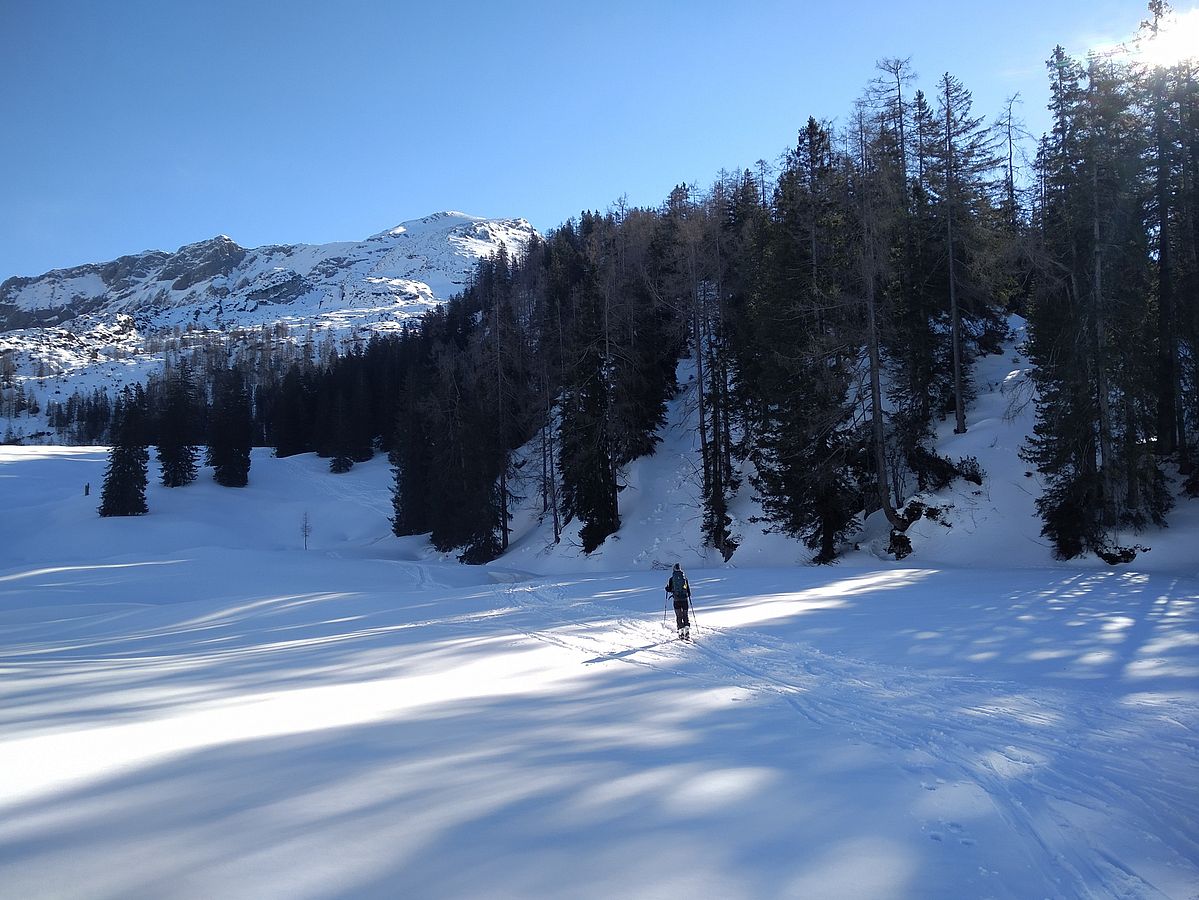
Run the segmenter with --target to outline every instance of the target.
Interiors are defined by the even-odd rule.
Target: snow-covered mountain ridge
[[[522,218],[489,219],[458,212],[441,212],[401,224],[360,241],[310,245],[271,245],[247,250],[225,235],[183,246],[173,253],[151,250],[110,261],[54,270],[37,277],[12,277],[0,284],[0,354],[9,354],[19,375],[62,376],[87,383],[98,369],[121,359],[127,377],[156,368],[152,338],[189,329],[201,331],[232,331],[286,325],[291,330],[311,328],[344,336],[352,330],[391,331],[455,294],[467,284],[479,260],[504,249],[519,256],[537,232]],[[72,386],[60,381],[57,387],[69,393]]]
[[[479,258],[495,253],[504,244],[513,255],[521,252],[535,232],[525,219],[487,219],[456,212],[442,212],[402,224],[361,241],[310,245],[271,245],[247,250],[225,235],[183,246],[173,253],[151,250],[105,262],[54,270],[37,277],[12,277],[0,284],[0,331],[62,325],[83,317],[111,319],[120,314],[132,316],[140,329],[192,325],[203,328],[256,325],[298,315],[325,320],[342,312],[369,325],[415,314],[462,288]]]

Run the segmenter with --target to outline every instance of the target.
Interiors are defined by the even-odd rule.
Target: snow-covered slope
[[[149,487],[149,516],[101,520],[96,514],[103,448],[0,447],[0,895],[27,898],[558,898],[765,898],[1192,900],[1199,873],[1199,579],[1144,554],[1162,570],[1059,565],[1022,568],[999,557],[958,566],[929,561],[971,546],[960,527],[929,535],[906,563],[882,562],[864,549],[834,567],[799,566],[800,547],[741,528],[750,561],[701,566],[687,462],[684,430],[675,425],[656,464],[633,472],[623,535],[571,572],[569,549],[537,547],[529,530],[507,564],[478,568],[430,560],[425,542],[389,534],[389,467],[382,457],[336,477],[313,455],[279,459],[255,450],[248,488],[220,489],[207,470],[188,488]],[[651,565],[684,554],[695,593],[697,642],[684,646],[662,627],[665,574]],[[1013,543],[1035,525],[1002,515],[998,490],[974,512],[983,533]],[[306,512],[314,529],[306,552],[300,527]]]
[[[871,519],[836,566],[812,566],[796,541],[762,532],[749,489],[735,505],[740,548],[729,565],[701,548],[689,371],[656,455],[631,466],[621,496],[623,528],[590,557],[581,553],[574,524],[555,545],[530,496],[509,555],[489,567],[467,567],[435,554],[424,538],[390,534],[390,468],[382,457],[335,476],[312,454],[281,459],[256,449],[246,489],[218,488],[207,469],[187,488],[149,487],[147,517],[102,520],[96,514],[105,448],[0,447],[0,893],[25,898],[444,898],[771,897],[1193,900],[1199,869],[1199,501],[1180,501],[1168,529],[1136,537],[1153,548],[1119,570],[1094,561],[1054,562],[1036,532],[1035,483],[1017,454],[1029,426],[1027,365],[1013,346],[980,362],[967,434],[940,433],[942,453],[976,457],[987,478],[920,499],[941,512],[912,526],[914,554],[902,562],[882,558],[884,525]],[[696,642],[684,645],[664,626],[664,565],[684,561],[694,589]]]
[[[973,372],[978,396],[968,411],[966,434],[954,434],[952,421],[941,422],[934,435],[939,453],[953,460],[974,456],[985,476],[981,485],[959,479],[941,492],[917,494],[911,498],[931,509],[907,531],[914,547],[910,565],[1047,567],[1110,569],[1096,557],[1064,564],[1053,560],[1049,543],[1041,536],[1035,501],[1042,491],[1039,475],[1019,454],[1035,422],[1030,362],[1019,352],[1026,339],[1024,320],[1011,317],[1011,336],[1002,353],[978,358]],[[576,521],[565,528],[561,543],[553,543],[552,523],[542,518],[536,483],[538,465],[523,466],[531,482],[516,489],[528,498],[513,524],[514,540],[504,562],[540,573],[662,568],[680,560],[686,566],[720,567],[720,555],[703,544],[699,481],[699,445],[693,364],[684,361],[678,369],[682,391],[669,406],[668,422],[656,455],[637,460],[628,467],[620,494],[621,530],[590,555],[583,554]],[[1120,544],[1148,547],[1135,561],[1135,570],[1199,575],[1199,501],[1181,497],[1169,516],[1170,528],[1120,536]],[[807,565],[815,553],[791,538],[766,532],[749,480],[745,479],[730,509],[739,546],[729,563],[731,567]],[[850,543],[843,547],[838,565],[874,564],[888,559],[889,527],[881,512],[870,517]]]

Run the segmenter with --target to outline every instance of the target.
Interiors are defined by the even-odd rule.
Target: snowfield
[[[622,499],[626,527],[588,560],[566,541],[549,548],[544,525],[522,514],[513,551],[495,565],[471,569],[437,557],[421,539],[390,536],[390,470],[382,457],[336,477],[313,455],[278,460],[256,450],[247,489],[220,489],[204,469],[197,484],[172,491],[151,483],[147,517],[99,519],[104,448],[0,447],[0,896],[18,898],[947,898],[1199,898],[1199,501],[1181,501],[1168,530],[1135,538],[1154,548],[1127,567],[1051,561],[1031,517],[1033,489],[1015,452],[1028,423],[1010,402],[1016,369],[1010,354],[983,360],[969,433],[941,436],[951,455],[976,455],[989,477],[925,499],[948,512],[914,527],[915,554],[899,564],[877,557],[876,522],[838,566],[808,567],[803,547],[748,523],[749,499],[738,510],[743,547],[727,566],[700,551],[685,393],[675,406],[658,455],[633,466]],[[665,565],[679,558],[690,571],[699,639],[686,646],[663,627]],[[300,529],[306,511],[314,528],[306,551]]]

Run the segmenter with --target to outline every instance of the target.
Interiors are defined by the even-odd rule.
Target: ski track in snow
[[[1042,885],[1053,885],[1052,897],[1150,899],[1171,896],[1144,880],[1109,842],[1110,828],[1089,834],[1086,823],[1122,817],[1116,825],[1146,843],[1157,842],[1199,860],[1199,842],[1189,812],[1199,809],[1193,763],[1199,756],[1199,719],[1193,706],[1181,701],[1169,707],[1100,705],[1106,696],[987,679],[932,674],[826,652],[750,628],[706,625],[702,608],[695,620],[696,642],[682,643],[657,615],[614,602],[579,598],[580,585],[570,577],[485,586],[483,608],[338,628],[326,635],[312,634],[307,624],[295,639],[259,623],[260,635],[244,643],[221,647],[225,629],[272,613],[270,603],[244,603],[213,612],[203,605],[158,625],[125,630],[118,623],[130,610],[108,618],[109,630],[88,640],[50,645],[38,640],[7,647],[4,654],[11,672],[43,670],[59,680],[86,682],[99,670],[135,674],[163,662],[177,677],[197,666],[220,672],[286,651],[315,649],[351,639],[358,641],[429,628],[471,639],[507,633],[572,652],[581,666],[621,665],[715,689],[733,689],[788,708],[807,728],[877,748],[920,791],[983,797],[1003,826],[1004,843],[1022,845]],[[968,820],[925,813],[919,826],[929,840],[957,852],[972,852],[990,839]],[[437,583],[429,565],[392,561],[399,586],[421,591]],[[331,597],[315,596],[295,601],[324,603]]]
[[[0,489],[20,513],[0,533],[13,561],[0,564],[0,738],[25,735],[67,749],[30,770],[0,767],[15,794],[34,789],[64,795],[41,812],[95,826],[42,832],[37,815],[10,802],[0,820],[0,898],[11,859],[34,896],[64,896],[54,877],[88,897],[199,895],[261,896],[283,868],[313,874],[314,858],[360,852],[374,838],[376,863],[422,896],[685,896],[1036,900],[1199,900],[1199,703],[1196,699],[1199,501],[1181,501],[1135,566],[1114,572],[1091,559],[1056,565],[1035,535],[1034,484],[1017,454],[1031,419],[1005,415],[1025,367],[1014,348],[978,361],[981,390],[967,435],[941,434],[942,452],[976,456],[988,474],[982,486],[961,485],[921,498],[944,514],[912,526],[916,569],[896,568],[871,554],[887,531],[877,515],[839,570],[807,568],[795,542],[750,527],[758,511],[743,490],[734,511],[743,543],[729,568],[701,547],[694,465],[693,373],[685,363],[660,452],[631,466],[622,497],[622,530],[588,557],[577,549],[577,521],[555,543],[533,508],[519,512],[509,553],[485,569],[458,566],[417,538],[392,538],[388,472],[382,459],[335,476],[312,454],[279,460],[260,451],[245,494],[198,483],[178,493],[151,485],[151,515],[131,521],[98,520],[77,486],[99,482],[104,456],[95,449],[0,451]],[[172,769],[161,797],[182,797],[175,844],[152,860],[110,843],[111,833],[145,838],[136,798],[113,774],[153,769],[139,742],[117,740],[123,725],[150,730],[162,752],[248,746],[274,732],[329,749],[324,765],[289,753],[227,770],[255,786],[281,765],[324,780],[361,773],[356,735],[338,739],[333,728],[382,721],[379,768],[402,776],[373,783],[362,806],[332,822],[302,806],[303,785],[285,779],[258,799],[301,809],[295,822],[239,824],[240,782],[194,780],[193,767]],[[663,626],[658,560],[709,570],[691,645]],[[781,788],[679,809],[674,784],[716,762],[732,785],[763,771]],[[439,734],[404,717],[407,699],[436,708],[468,746],[494,744],[463,767],[446,761]],[[673,870],[628,859],[632,842],[682,834],[704,850]],[[89,766],[108,805],[94,819],[66,790]],[[445,862],[400,853],[396,842],[444,834]],[[195,846],[213,868],[187,892],[185,856]],[[243,868],[242,845],[261,845],[281,867]],[[216,722],[213,712],[249,701],[262,709],[247,721]],[[113,735],[106,758],[78,754],[95,729]],[[589,871],[594,880],[577,891],[559,888],[558,873]],[[311,553],[300,550],[299,518],[311,509],[315,531]],[[585,727],[620,732],[598,754]],[[454,716],[481,693],[481,723]],[[305,828],[318,852],[298,852],[289,839]],[[561,709],[571,715],[563,730],[540,730]],[[676,709],[676,698],[704,696],[703,709]],[[206,820],[188,805],[203,801],[222,813]],[[178,734],[172,716],[206,728]],[[369,896],[396,896],[394,883],[384,881]],[[504,804],[510,790],[529,791],[525,803]],[[336,698],[314,713],[310,696]],[[489,871],[458,867],[464,854]],[[752,820],[779,831],[741,829]],[[977,577],[978,595],[959,605]]]
[[[948,785],[978,785],[1013,835],[1026,844],[1046,884],[1055,884],[1069,897],[1161,898],[1166,896],[1084,832],[1071,820],[1072,807],[1102,816],[1135,810],[1140,818],[1121,824],[1154,842],[1166,834],[1172,847],[1185,847],[1190,858],[1199,859],[1199,833],[1185,811],[1199,808],[1199,790],[1193,779],[1165,787],[1159,768],[1199,758],[1199,711],[1187,706],[1175,707],[1176,716],[1191,717],[1192,725],[1152,708],[1121,714],[1082,702],[1068,693],[966,677],[940,676],[866,663],[744,629],[723,629],[692,623],[697,639],[686,644],[639,616],[613,616],[614,609],[598,602],[568,601],[564,587],[552,584],[543,587],[519,585],[507,589],[508,605],[537,613],[545,625],[523,632],[532,639],[578,652],[584,664],[616,662],[667,672],[714,686],[730,686],[777,697],[809,723],[918,760],[901,764],[929,793]],[[1131,733],[1150,725],[1159,734],[1162,722],[1176,727],[1175,737],[1134,757],[1123,740],[1104,743],[1104,735]],[[959,822],[928,823],[929,839],[971,847],[977,842]],[[1097,736],[1085,743],[1079,735]]]

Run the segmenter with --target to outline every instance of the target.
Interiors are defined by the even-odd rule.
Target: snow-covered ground
[[[953,509],[914,527],[915,554],[899,564],[879,558],[871,521],[856,550],[835,567],[806,567],[803,547],[748,523],[749,492],[738,502],[742,548],[727,566],[701,552],[683,399],[658,455],[630,470],[621,535],[585,561],[569,543],[547,548],[546,526],[524,515],[513,551],[498,564],[477,569],[438,559],[422,541],[389,535],[389,466],[381,458],[336,477],[313,455],[279,460],[256,451],[247,489],[220,489],[208,476],[181,490],[151,485],[147,517],[102,520],[96,515],[104,449],[0,446],[0,896],[20,898],[698,897],[711,898],[1196,898],[1199,888],[1199,501],[1182,501],[1169,530],[1136,538],[1153,549],[1125,568],[1053,562],[1037,535],[1029,482],[1015,452],[1028,421],[1004,416],[1021,376],[1010,354],[984,360],[969,433],[943,436],[950,455],[977,455],[989,478],[925,499]],[[678,559],[690,570],[699,640],[685,646],[662,627],[665,572],[655,567]],[[300,529],[306,511],[313,529],[306,551]]]

